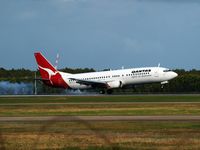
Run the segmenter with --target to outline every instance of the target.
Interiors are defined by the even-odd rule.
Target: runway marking
[[[200,121],[200,116],[186,115],[181,115],[179,116],[49,116],[31,117],[0,117],[0,122],[17,121]]]

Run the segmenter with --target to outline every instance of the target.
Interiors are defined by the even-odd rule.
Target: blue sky
[[[99,70],[106,68],[118,69],[122,66],[126,68],[132,67],[155,66],[159,63],[163,66],[175,69],[176,68],[191,69],[195,68],[200,69],[200,0],[16,0],[0,0],[0,66],[8,69],[13,68],[19,68],[36,69],[36,64],[33,55],[34,51],[41,51],[54,64],[57,52],[60,56],[59,68],[67,67],[76,68],[80,67],[83,68],[87,67]]]

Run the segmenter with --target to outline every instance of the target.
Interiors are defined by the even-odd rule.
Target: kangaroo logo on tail
[[[53,82],[51,81],[51,77],[57,74],[59,72],[57,71],[54,72],[50,69],[42,67],[39,65],[38,66],[39,68],[47,72],[49,77],[49,80],[53,86]]]
[[[39,52],[34,54],[36,55],[35,56],[38,66],[39,69],[43,80],[46,80],[48,78],[50,82],[51,85],[53,85],[52,77],[56,75],[58,72],[52,64]]]

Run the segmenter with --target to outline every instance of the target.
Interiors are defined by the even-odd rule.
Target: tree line
[[[120,93],[200,93],[200,70],[192,69],[194,70],[175,69],[177,70],[173,70],[180,75],[174,79],[169,81],[169,84],[166,84],[163,88],[159,83],[151,84],[137,85],[130,87],[132,88],[124,89],[117,89],[113,92]],[[33,89],[34,87],[35,71],[34,71],[27,69],[21,68],[23,69],[10,69],[0,68],[0,81],[7,81],[11,83],[21,83],[21,82],[25,83],[29,83],[33,84]],[[53,88],[48,87],[44,85],[39,81],[37,81],[37,89],[39,94],[47,94],[52,93],[63,94],[67,91],[66,90]],[[74,74],[79,73],[94,72],[96,71],[92,68],[78,68],[74,69],[70,68],[62,68],[64,69],[60,69],[60,71],[66,72]],[[40,76],[39,71],[36,71],[37,78],[38,77]]]

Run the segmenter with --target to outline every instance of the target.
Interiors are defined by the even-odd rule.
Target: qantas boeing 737
[[[152,83],[159,83],[164,84],[168,83],[168,81],[178,76],[178,74],[169,69],[161,67],[151,67],[137,68],[125,69],[109,71],[95,72],[88,73],[74,74],[67,73],[59,71],[39,52],[38,51],[35,55],[35,56],[42,79],[41,79],[45,84],[49,86],[67,89],[83,89],[96,88],[100,89],[102,93],[105,93],[105,90],[108,94],[112,94],[112,89],[118,88],[122,88],[126,86],[141,84]]]

